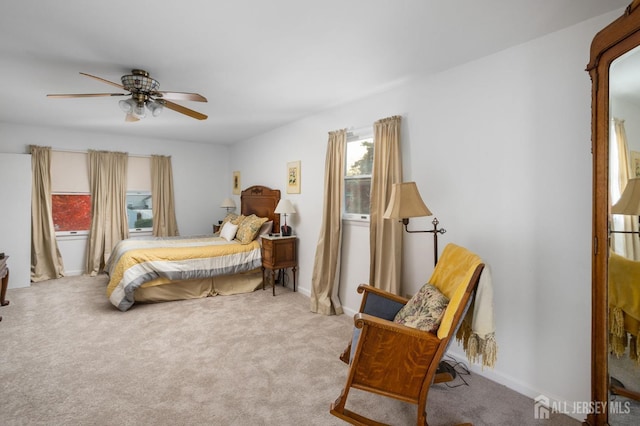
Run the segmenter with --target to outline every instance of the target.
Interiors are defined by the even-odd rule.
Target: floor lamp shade
[[[627,184],[619,200],[611,207],[611,214],[636,215],[640,216],[640,178],[633,178],[628,180]]]
[[[434,264],[437,264],[438,254],[438,233],[443,234],[447,231],[442,228],[438,229],[439,220],[435,217],[432,222],[434,228],[430,230],[408,230],[409,218],[416,217],[431,216],[432,212],[427,207],[423,201],[419,193],[415,182],[405,182],[393,184],[389,204],[383,216],[386,219],[400,219],[404,226],[405,231],[409,233],[422,232],[432,233],[434,238]]]
[[[387,208],[383,216],[386,219],[402,219],[414,217],[431,216],[432,214],[423,201],[419,193],[415,182],[397,183],[392,185],[391,197]]]

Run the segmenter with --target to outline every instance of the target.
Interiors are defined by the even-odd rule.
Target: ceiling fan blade
[[[127,113],[125,118],[125,122],[136,122],[140,120],[132,114],[131,113]]]
[[[84,75],[88,77],[93,78],[105,83],[121,89],[124,89],[124,86],[118,83],[113,82],[100,77],[94,76],[90,74],[82,72],[79,73],[82,75]]]
[[[94,97],[102,97],[121,96],[125,96],[128,94],[120,93],[93,93],[91,94],[47,94],[47,97],[56,98],[73,98]]]
[[[158,102],[162,103],[166,107],[175,111],[186,115],[199,120],[203,120],[207,119],[207,115],[198,112],[180,105],[174,103],[163,99],[158,99]]]
[[[160,91],[155,95],[160,98],[181,101],[188,101],[207,102],[207,99],[203,96],[197,93],[179,92]]]

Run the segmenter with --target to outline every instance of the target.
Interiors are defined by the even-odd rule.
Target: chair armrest
[[[365,293],[364,298],[369,293],[375,294],[382,297],[403,304],[403,305],[407,303],[409,299],[392,293],[384,290],[373,287],[367,284],[360,284],[357,289],[357,293]]]
[[[357,328],[362,329],[365,324],[371,327],[382,329],[393,333],[397,333],[408,337],[422,339],[431,341],[437,344],[440,342],[436,334],[426,331],[396,323],[395,322],[379,318],[375,316],[364,313],[357,313],[354,317],[354,326]]]
[[[357,290],[360,293],[364,293],[361,301],[360,312],[369,314],[388,320],[393,320],[400,309],[407,303],[408,299],[380,289],[362,283]]]

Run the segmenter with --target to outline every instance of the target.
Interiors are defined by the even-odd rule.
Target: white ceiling
[[[321,110],[386,89],[417,74],[437,72],[513,46],[616,9],[624,8],[631,0],[315,0],[195,0],[165,1],[5,0],[0,7],[0,121],[30,125],[40,125],[135,136],[212,143],[232,143],[269,130]],[[160,84],[160,90],[194,92],[207,96],[209,103],[176,102],[210,116],[201,122],[166,109],[159,118],[150,116],[136,123],[126,123],[115,98],[47,99],[47,93],[87,93],[120,92],[116,88],[78,74],[82,71],[120,84],[120,77],[134,68],[146,69]],[[585,67],[589,56],[585,51]]]

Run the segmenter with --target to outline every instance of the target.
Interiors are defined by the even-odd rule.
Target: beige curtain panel
[[[402,182],[403,173],[400,143],[400,136],[401,116],[394,116],[377,121],[374,125],[374,153],[371,189],[370,220],[370,271],[369,284],[373,286],[399,295],[401,290],[402,248],[403,228],[399,222],[392,220],[385,220],[383,216],[390,199],[392,184]]]
[[[614,121],[614,129],[618,154],[618,181],[620,194],[622,194],[630,178],[634,176],[631,169],[631,163],[629,160],[629,151],[624,120],[615,118]],[[640,260],[640,240],[637,234],[629,234],[613,233],[612,237],[616,240],[622,241],[620,245],[614,243],[614,247],[621,247],[620,254],[630,259]],[[622,229],[617,229],[625,231],[638,232],[639,228],[638,223],[638,219],[636,216],[624,215],[617,219],[622,221]]]
[[[161,237],[179,235],[175,212],[175,206],[171,157],[167,156],[151,155],[151,162],[152,209],[153,213],[153,235]]]
[[[102,270],[114,247],[119,241],[129,237],[126,204],[127,163],[128,159],[127,153],[97,151],[89,150],[88,155],[92,213],[87,256],[86,273],[92,276],[97,275]]]
[[[329,132],[325,168],[323,216],[316,251],[312,279],[310,308],[312,312],[328,315],[335,315],[342,314],[343,310],[338,296],[340,273],[340,268],[342,233],[341,209],[344,191],[344,176],[346,141],[346,129]]]
[[[30,146],[32,165],[32,191],[31,220],[32,224],[31,241],[31,282],[37,282],[64,277],[64,270],[63,263],[56,239],[52,213],[52,201],[50,159],[51,147]]]

